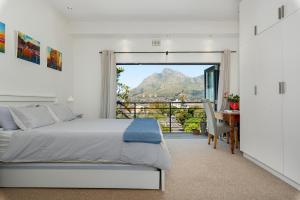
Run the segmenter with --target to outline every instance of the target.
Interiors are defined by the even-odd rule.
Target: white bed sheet
[[[11,137],[14,133],[17,133],[21,131],[19,130],[5,131],[1,129],[0,130],[0,158],[1,158],[3,154],[7,151],[10,141]]]
[[[9,146],[5,152],[0,158],[1,162],[63,162],[67,161],[86,162],[97,162],[124,163],[150,166],[165,170],[170,168],[171,162],[170,156],[168,150],[164,141],[160,144],[132,143],[127,143],[123,142],[123,133],[133,120],[97,119],[92,120],[82,119],[78,119],[68,122],[58,123],[54,125],[35,129],[28,131],[13,133],[10,138]]]

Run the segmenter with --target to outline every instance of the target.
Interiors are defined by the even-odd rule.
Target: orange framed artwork
[[[57,50],[54,49],[50,47],[48,47],[47,50],[47,67],[53,69],[60,71],[62,71],[62,53]]]
[[[17,58],[31,62],[36,64],[40,64],[40,42],[32,38],[32,37],[21,32],[17,32]]]
[[[1,53],[5,53],[5,24],[1,22],[0,23],[0,51]]]

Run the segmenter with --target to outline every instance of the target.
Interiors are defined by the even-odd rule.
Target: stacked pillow
[[[61,104],[52,104],[47,106],[43,105],[32,105],[28,106],[10,107],[0,107],[0,126],[5,130],[15,130],[19,129],[25,130],[37,128],[51,125],[57,122],[61,122],[70,121],[76,119],[77,117],[72,111],[72,110],[65,105]]]
[[[13,118],[11,115],[11,114],[8,107],[5,107],[1,106],[0,109],[0,127],[2,127],[2,129],[6,131],[7,130],[17,130],[18,128],[18,127]]]
[[[42,105],[37,105],[39,106],[32,106],[12,107],[10,108],[10,112],[15,122],[18,126],[20,129],[25,130],[51,125],[55,123],[54,119],[50,113],[47,107]]]
[[[61,122],[70,121],[76,119],[77,117],[72,111],[69,107],[63,104],[51,104],[49,105],[48,106],[49,110],[52,114],[52,115],[57,122]]]

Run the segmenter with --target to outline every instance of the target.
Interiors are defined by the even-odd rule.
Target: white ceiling
[[[129,20],[138,21],[171,21],[208,20],[238,20],[238,5],[241,0],[46,0],[51,2],[62,13],[71,20],[76,21],[131,21]],[[67,7],[73,8],[68,10]]]

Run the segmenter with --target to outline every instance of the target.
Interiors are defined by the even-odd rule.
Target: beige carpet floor
[[[171,139],[167,141],[172,156],[173,166],[171,170],[167,173],[167,179],[166,190],[164,193],[159,191],[136,190],[78,189],[0,189],[0,200],[86,200],[182,200],[300,200],[300,192],[280,180],[269,173],[243,158],[239,153],[232,155],[229,152],[227,145],[223,144],[219,145],[217,150],[213,150],[212,147],[206,144],[206,140],[198,139]]]

